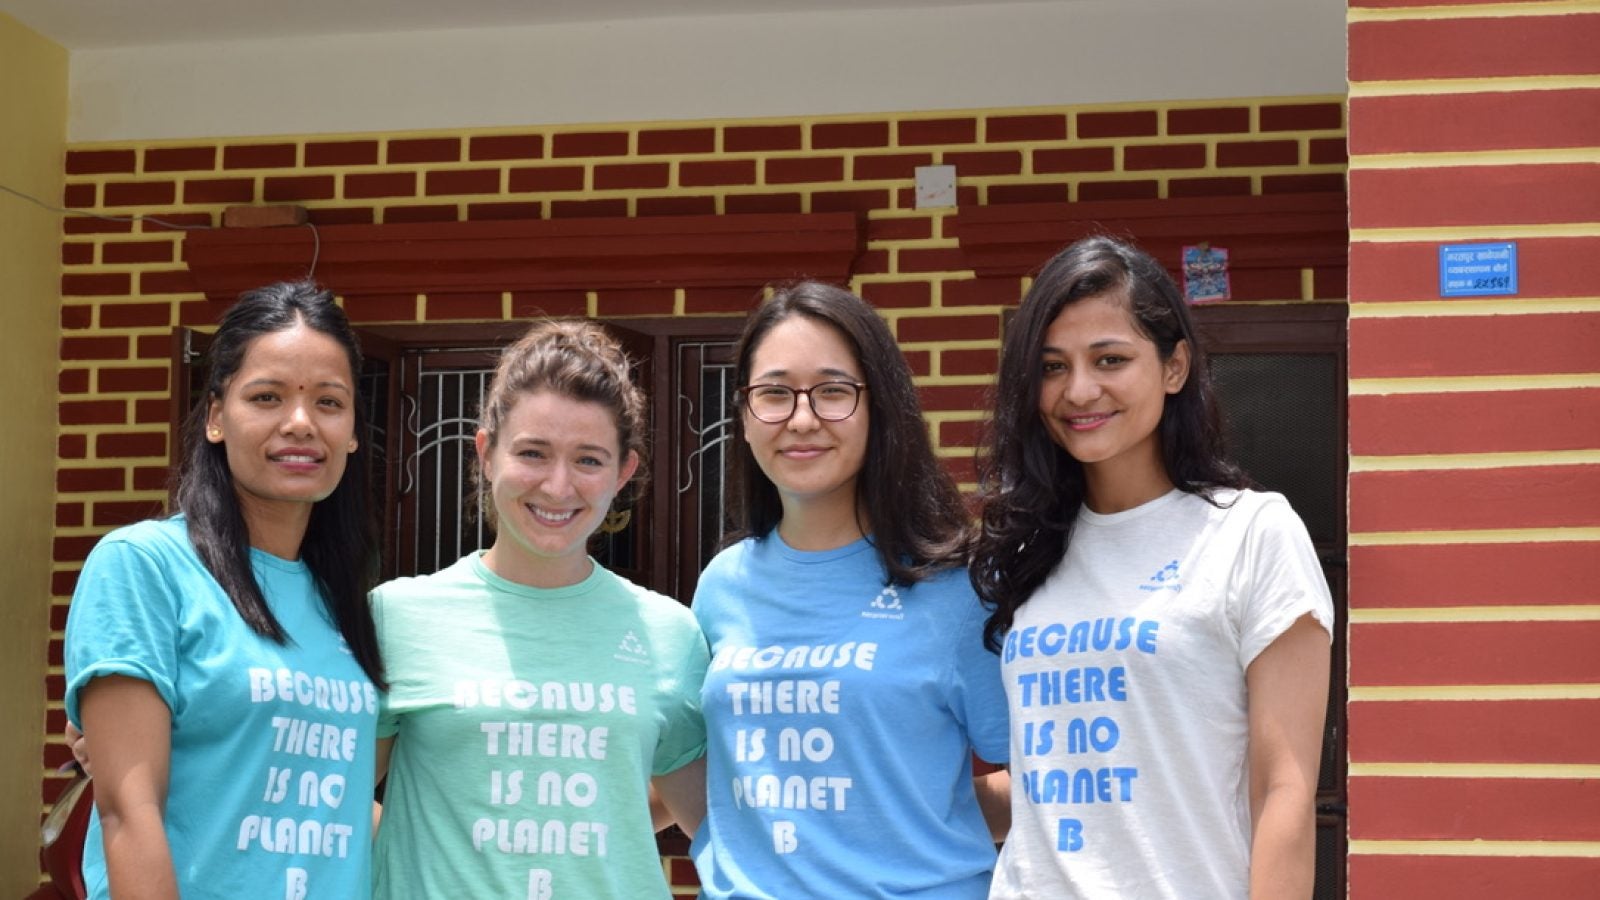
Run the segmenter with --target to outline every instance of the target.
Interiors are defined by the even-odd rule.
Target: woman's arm
[[[95,801],[100,817],[110,890],[113,900],[175,900],[179,897],[174,866],[164,829],[163,813],[169,784],[171,725],[170,710],[150,682],[124,676],[97,677],[81,689],[79,705],[84,733],[95,737]]]
[[[706,779],[705,758],[702,756],[667,774],[654,777],[651,782],[650,803],[653,825],[657,832],[676,822],[684,833],[692,838],[698,830],[706,810]]]
[[[1310,614],[1301,617],[1252,661],[1246,672],[1249,712],[1249,756],[1252,833],[1249,897],[1253,900],[1302,900],[1312,895],[1315,869],[1315,803],[1328,688],[1330,660],[1328,634]]]
[[[995,842],[1000,843],[1007,837],[1011,824],[1010,789],[1011,781],[1008,769],[1001,769],[985,775],[975,776],[974,787],[978,803]]]

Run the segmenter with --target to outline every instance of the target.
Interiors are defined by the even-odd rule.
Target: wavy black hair
[[[1043,266],[1008,327],[992,399],[995,412],[986,430],[979,462],[982,520],[969,569],[974,587],[991,612],[985,626],[985,644],[997,651],[1017,612],[1065,554],[1073,524],[1087,493],[1084,467],[1052,440],[1039,415],[1042,371],[1041,356],[1046,331],[1064,307],[1085,298],[1124,293],[1136,328],[1155,344],[1162,361],[1169,359],[1180,342],[1187,344],[1191,367],[1183,387],[1165,400],[1158,430],[1161,458],[1167,477],[1180,490],[1212,499],[1214,489],[1247,487],[1248,479],[1227,457],[1206,360],[1187,307],[1171,277],[1154,258],[1130,244],[1108,236],[1090,236],[1070,245]]]
[[[782,287],[750,314],[736,348],[735,384],[749,385],[753,355],[772,328],[792,316],[803,316],[836,330],[849,346],[868,386],[864,393],[869,413],[867,446],[863,466],[856,483],[861,530],[872,541],[886,573],[886,584],[910,585],[937,571],[963,564],[971,533],[966,507],[950,475],[935,456],[909,367],[887,325],[863,299],[842,288],[814,281],[804,281]],[[740,534],[764,539],[781,522],[783,511],[779,491],[747,451],[732,453],[728,511]],[[733,415],[735,444],[744,445],[744,418],[736,408]]]
[[[183,431],[184,454],[173,487],[174,507],[185,516],[188,535],[203,564],[221,586],[246,624],[257,634],[283,645],[290,639],[265,600],[250,563],[250,538],[223,445],[205,440],[210,404],[219,401],[257,338],[303,325],[335,340],[347,354],[353,379],[361,372],[361,356],[356,336],[332,294],[308,282],[284,282],[246,291],[225,314],[209,345],[205,392],[187,416]],[[377,579],[379,542],[368,509],[368,442],[359,440],[357,449],[348,456],[342,478],[329,496],[315,503],[299,550],[321,594],[325,608],[367,676],[381,689],[387,685],[367,596]],[[355,402],[355,436],[365,437],[364,403]]]

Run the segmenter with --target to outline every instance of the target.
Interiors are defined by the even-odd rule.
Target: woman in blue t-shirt
[[[384,674],[365,596],[376,567],[376,544],[368,517],[362,415],[356,396],[360,357],[354,334],[330,293],[300,282],[248,291],[225,315],[210,345],[206,390],[186,421],[173,517],[137,523],[106,535],[85,561],[69,611],[65,649],[68,719],[93,738],[96,808],[85,848],[85,881],[90,897],[211,898],[361,896],[367,893],[377,698]]]
[[[996,811],[995,828],[1005,831],[1005,777],[973,779],[973,751],[992,761],[1005,761],[1007,720],[996,657],[981,645],[983,615],[962,565],[968,537],[967,512],[951,479],[934,455],[909,368],[886,324],[857,296],[828,284],[802,283],[780,290],[750,315],[736,352],[737,408],[729,511],[746,536],[719,554],[700,577],[693,608],[711,645],[712,660],[701,698],[707,724],[708,814],[691,848],[706,897],[985,897],[994,860],[994,836],[982,810]]]

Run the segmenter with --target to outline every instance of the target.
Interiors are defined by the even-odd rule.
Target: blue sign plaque
[[[1439,296],[1444,297],[1506,296],[1518,294],[1518,275],[1517,244],[1512,242],[1443,245],[1439,246]]]

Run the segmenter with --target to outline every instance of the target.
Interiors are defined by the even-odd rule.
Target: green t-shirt
[[[582,583],[559,589],[537,589],[513,583],[492,574],[475,552],[435,575],[391,581],[374,592],[374,613],[390,687],[380,714],[379,736],[396,736],[374,862],[374,897],[383,900],[435,900],[442,897],[507,898],[669,898],[648,809],[648,779],[675,770],[702,755],[706,738],[698,698],[709,656],[704,638],[688,608],[616,576],[598,565]]]

